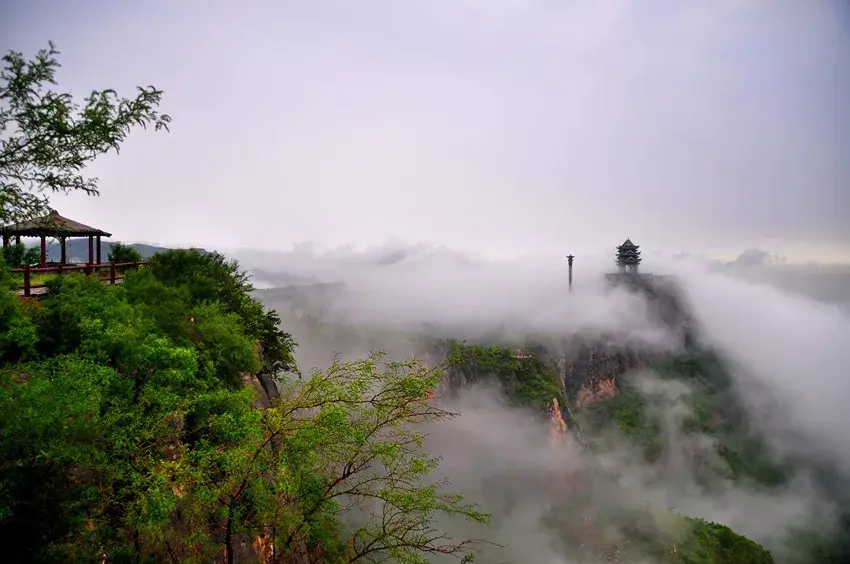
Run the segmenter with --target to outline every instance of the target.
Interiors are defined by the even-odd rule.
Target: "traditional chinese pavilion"
[[[111,234],[62,216],[54,209],[48,215],[1,227],[0,232],[4,247],[8,246],[13,236],[18,244],[22,237],[40,238],[40,264],[43,268],[47,263],[47,238],[55,238],[59,240],[61,249],[60,264],[64,266],[67,262],[67,252],[66,241],[70,238],[88,238],[88,264],[102,264],[101,247],[101,237],[111,237]]]
[[[630,239],[626,239],[624,243],[617,248],[616,262],[619,268],[620,272],[637,272],[641,260],[639,246],[635,245]]]

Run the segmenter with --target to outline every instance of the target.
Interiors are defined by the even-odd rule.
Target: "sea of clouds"
[[[440,247],[397,245],[361,251],[346,249],[324,253],[302,248],[266,261],[263,270],[297,276],[299,280],[338,284],[322,298],[322,320],[308,327],[283,306],[284,322],[297,338],[302,369],[327,363],[335,352],[357,356],[379,347],[410,355],[417,347],[403,335],[426,327],[470,338],[500,335],[544,334],[568,339],[571,335],[616,332],[653,343],[664,342],[665,328],[650,316],[645,299],[606,286],[603,273],[614,270],[610,256],[578,256],[575,261],[572,292],[568,289],[566,260],[554,255],[487,261]],[[711,453],[709,438],[698,444],[680,429],[688,409],[683,399],[689,392],[686,384],[665,382],[648,373],[639,376],[642,390],[663,421],[668,461],[662,468],[642,463],[627,441],[614,441],[617,447],[602,456],[590,457],[567,442],[555,448],[549,441],[546,425],[530,414],[508,408],[495,388],[468,389],[448,406],[460,416],[431,430],[427,447],[443,458],[442,472],[449,476],[455,487],[494,512],[494,525],[482,530],[451,521],[452,530],[486,538],[505,546],[488,548],[492,558],[557,563],[562,556],[557,533],[545,525],[546,516],[558,499],[549,483],[579,467],[602,466],[618,477],[611,483],[593,485],[594,503],[602,507],[647,505],[717,521],[774,546],[790,528],[830,516],[831,504],[803,472],[783,491],[765,492],[724,483],[709,495],[696,484],[684,461],[695,448]],[[786,454],[826,460],[850,469],[850,440],[845,431],[850,420],[846,404],[850,391],[850,318],[837,306],[715,273],[698,261],[653,257],[641,269],[674,277],[695,320],[702,343],[722,352],[751,418],[770,443]],[[266,297],[274,305],[274,289]]]

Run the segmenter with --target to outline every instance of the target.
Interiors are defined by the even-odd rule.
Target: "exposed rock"
[[[251,373],[245,373],[240,376],[243,385],[253,387],[257,392],[257,398],[254,403],[254,407],[270,407],[275,399],[280,395],[277,385],[273,377],[266,372],[260,372],[255,374]],[[261,342],[257,342],[257,352],[261,359],[263,356],[263,347]]]
[[[559,360],[564,392],[579,407],[600,403],[616,397],[619,393],[617,378],[626,372],[635,369],[646,367],[658,357],[658,353],[651,351],[624,347],[612,342],[597,342],[596,343],[580,342],[572,342],[570,348]]]
[[[256,398],[254,402],[254,407],[270,407],[272,404],[272,400],[278,396],[276,384],[270,379],[264,375],[248,373],[242,373],[241,378],[242,384],[247,387],[252,387],[256,392]]]
[[[610,336],[585,336],[566,343],[564,352],[555,362],[562,376],[564,393],[580,407],[601,403],[618,396],[617,378],[629,371],[644,368],[663,358],[668,352],[639,342],[625,343]],[[678,341],[677,345],[687,349],[692,343],[692,321],[685,308],[678,286],[673,278],[640,274],[608,275],[608,282],[613,286],[620,286],[643,295],[647,300],[650,314],[667,327]]]
[[[562,415],[560,406],[557,398],[553,398],[552,403],[548,409],[548,413],[550,424],[550,437],[553,443],[557,444],[565,439],[567,431],[567,426]]]
[[[577,404],[579,408],[604,402],[615,397],[620,393],[614,377],[609,377],[596,382],[591,386],[586,385],[581,388],[578,393]]]

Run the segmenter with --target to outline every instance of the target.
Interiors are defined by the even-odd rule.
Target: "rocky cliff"
[[[618,379],[626,373],[658,364],[669,354],[669,350],[633,340],[627,341],[616,335],[596,334],[579,334],[559,343],[544,346],[526,343],[515,349],[511,344],[493,345],[440,341],[427,351],[434,362],[446,360],[449,368],[444,393],[488,380],[498,380],[508,397],[526,396],[523,400],[537,399],[547,405],[556,394],[544,395],[554,377],[565,409],[581,408],[602,403],[619,396]],[[646,298],[649,314],[668,330],[674,341],[670,345],[677,350],[690,350],[694,348],[693,323],[674,278],[629,274],[624,275],[609,275],[608,282],[612,287],[624,287],[629,291],[639,293]]]

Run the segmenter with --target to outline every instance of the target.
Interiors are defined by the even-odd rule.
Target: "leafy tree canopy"
[[[59,53],[52,42],[28,61],[21,52],[12,51],[3,57],[4,66],[0,74],[0,225],[48,214],[48,194],[55,192],[69,193],[79,191],[92,195],[98,195],[97,179],[84,175],[84,168],[97,157],[112,150],[117,151],[135,125],[167,130],[170,117],[157,111],[163,92],[152,86],[140,87],[135,98],[121,98],[113,89],[95,90],[80,105],[67,93],[54,91]]]
[[[437,513],[457,514],[482,522],[488,517],[431,477],[440,462],[420,449],[423,437],[412,425],[451,417],[427,398],[443,375],[416,362],[396,363],[379,354],[351,363],[337,363],[307,379],[287,378],[277,368],[292,367],[293,338],[279,329],[277,320],[251,296],[252,287],[238,265],[218,255],[176,249],[152,257],[150,268],[128,272],[123,285],[106,285],[77,273],[51,279],[48,294],[39,301],[24,301],[6,291],[0,299],[0,538],[15,538],[11,561],[210,561],[224,554],[229,562],[263,558],[268,562],[333,562],[372,561],[425,562],[429,553],[468,555],[475,547],[469,540],[453,540],[434,526]],[[275,375],[281,393],[265,410],[256,409],[256,388],[242,384],[246,374]],[[356,522],[342,526],[341,512],[358,515]]]
[[[108,255],[108,260],[111,262],[121,263],[130,262],[142,262],[142,257],[140,252],[131,246],[118,242],[110,244]]]

